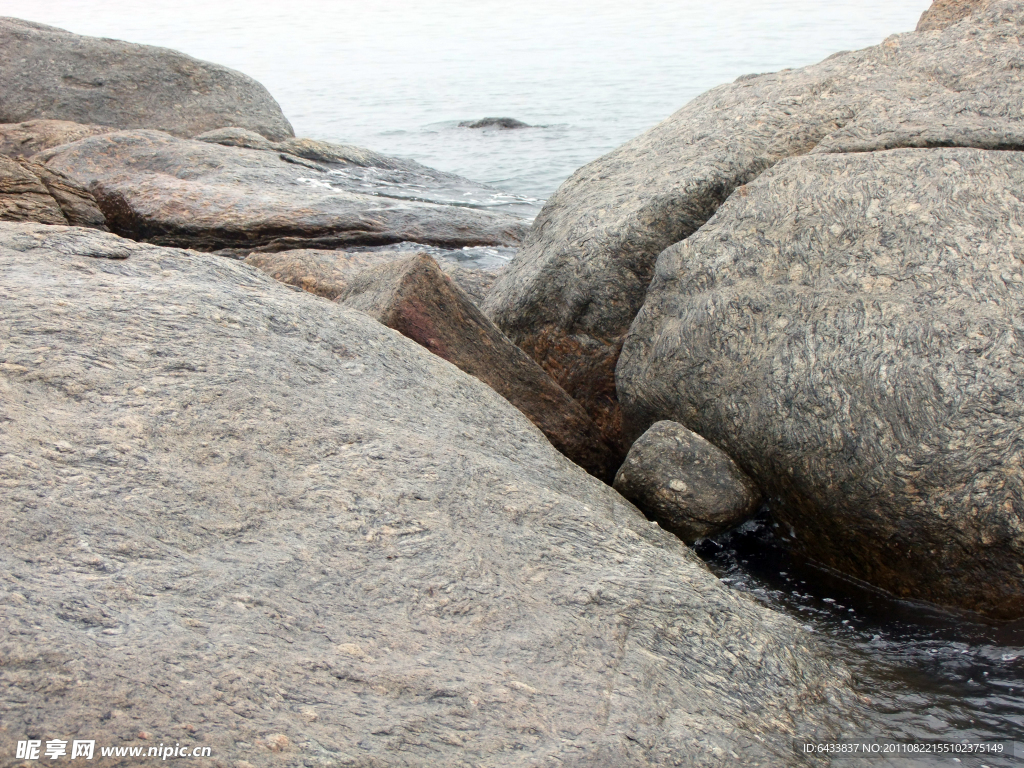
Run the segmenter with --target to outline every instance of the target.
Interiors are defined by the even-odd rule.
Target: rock
[[[698,766],[795,764],[791,738],[830,739],[865,727],[845,673],[792,621],[721,585],[681,542],[647,522],[619,495],[561,457],[523,416],[486,386],[358,312],[282,286],[251,267],[212,255],[154,247],[86,229],[0,224],[0,500],[0,576],[3,719],[7,739],[85,736],[101,746],[204,746],[223,765],[437,765]]]
[[[847,155],[822,154],[786,160],[736,192],[698,233],[663,252],[646,302],[629,335],[617,370],[620,396],[637,428],[661,418],[678,421],[720,446],[765,490],[775,517],[793,530],[801,549],[814,560],[905,597],[969,609],[1000,619],[1024,617],[1024,400],[1018,395],[1024,371],[1024,200],[1024,153],[963,149],[912,149]]]
[[[106,230],[104,218],[90,193],[71,179],[37,164],[22,160],[18,161],[0,154],[0,221],[28,221],[59,225],[69,224]]]
[[[242,259],[253,250],[280,250],[303,247],[336,249],[356,245],[381,245],[408,241],[452,247],[516,244],[524,233],[524,222],[512,216],[447,204],[458,193],[452,188],[438,187],[435,202],[423,202],[433,194],[430,185],[448,178],[445,174],[321,164],[277,151],[258,151],[178,138],[156,131],[127,131],[90,138],[39,153],[33,157],[91,187],[112,231],[124,236],[161,245],[185,246],[202,250],[233,249]]]
[[[61,120],[30,120],[20,123],[0,124],[0,155],[6,155],[15,158],[29,158],[40,151],[93,136],[113,132],[118,129],[109,126],[87,125]]]
[[[914,126],[925,126],[929,145],[1024,148],[1024,63],[1018,38],[1024,27],[1024,3],[1000,2],[943,31],[897,35],[870,49],[838,54],[812,67],[738,79],[704,94],[646,133],[576,172],[547,202],[514,261],[489,294],[484,310],[508,336],[543,366],[595,418],[608,437],[627,449],[614,384],[614,368],[625,334],[643,302],[658,253],[695,232],[733,191],[785,157],[804,154],[831,143],[834,151],[847,151],[840,137],[851,132],[862,147],[893,148],[909,130],[912,146],[924,140]]]
[[[614,487],[626,498],[634,503],[652,519],[690,544],[701,538],[724,532],[744,522],[755,514],[761,499],[760,491],[726,454],[699,435],[672,421],[659,421],[650,427],[632,446],[614,481]]]
[[[973,12],[986,8],[990,3],[986,0],[935,0],[932,4],[922,15],[916,28],[917,32],[936,30],[941,30],[970,16]]]
[[[474,121],[465,121],[459,123],[459,127],[474,129],[494,128],[503,129],[513,129],[528,128],[532,126],[518,120],[506,117],[489,117]]]
[[[239,128],[222,128],[194,137],[198,140],[221,145],[278,152],[320,163],[339,163],[367,167],[413,171],[427,171],[436,174],[442,174],[413,161],[403,160],[388,157],[364,148],[348,145],[341,145],[305,138],[291,138],[281,141],[271,141],[254,132]]]
[[[298,249],[274,253],[252,253],[244,262],[262,270],[278,281],[299,287],[308,292],[333,300],[344,292],[352,278],[369,267],[406,259],[412,255],[407,252],[392,251],[358,252],[353,253],[308,249]],[[498,270],[463,268],[449,262],[437,262],[440,268],[478,307],[498,274]]]
[[[436,262],[424,253],[370,267],[352,276],[335,300],[366,313],[488,385],[525,414],[563,454],[595,476],[607,481],[612,481],[617,462],[592,421],[579,404],[572,400],[539,366],[507,339],[480,311],[469,297],[441,272]]]
[[[293,136],[292,127],[269,92],[255,80],[228,68],[204,62],[169,49],[77,35],[64,30],[14,18],[0,17],[0,70],[5,74],[0,84],[0,123],[16,123],[40,118],[112,126],[123,129],[151,128],[186,137],[224,126],[237,126],[249,129],[275,140]]]

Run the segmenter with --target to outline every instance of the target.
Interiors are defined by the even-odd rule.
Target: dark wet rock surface
[[[457,178],[421,167],[405,169],[370,167],[341,162],[330,165],[278,151],[262,151],[178,138],[156,131],[131,131],[90,138],[42,152],[34,158],[90,186],[113,231],[136,240],[203,250],[233,249],[242,259],[253,250],[275,251],[301,247],[335,249],[361,245],[384,245],[408,241],[451,248],[491,245],[509,246],[520,242],[526,227],[520,218],[478,209],[467,203],[455,204],[456,189],[439,183]]]
[[[292,127],[271,95],[262,85],[244,74],[219,65],[201,61],[169,49],[73,34],[64,30],[14,18],[0,16],[0,123],[14,123],[41,118],[112,126],[123,129],[148,128],[161,130],[180,136],[191,136],[224,126],[236,126],[252,130],[274,140],[293,136]]]
[[[637,429],[658,419],[675,419],[719,445],[768,493],[775,518],[794,528],[799,547],[811,558],[901,596],[969,609],[1005,620],[1024,616],[1024,431],[1024,403],[1019,395],[1024,369],[1024,250],[1023,153],[959,149],[912,149],[844,155],[822,154],[786,160],[736,192],[698,233],[662,253],[646,303],[630,332],[618,366],[619,395]]]
[[[463,128],[478,129],[493,128],[507,130],[514,129],[529,128],[531,126],[521,121],[507,117],[490,117],[472,121],[464,121],[459,123],[459,127]]]
[[[510,337],[549,371],[626,450],[614,382],[614,369],[623,338],[643,301],[660,251],[694,233],[734,190],[782,159],[831,144],[841,151],[848,140],[861,147],[890,148],[909,132],[908,143],[1015,148],[1024,120],[1024,77],[1019,36],[1024,25],[1024,3],[998,2],[941,31],[894,35],[880,45],[860,51],[841,53],[811,67],[743,78],[705,93],[651,130],[576,172],[544,206],[517,258],[489,295],[485,310]]]
[[[846,672],[819,656],[816,643],[792,621],[722,587],[685,546],[647,521],[616,493],[561,457],[521,414],[486,386],[362,314],[281,285],[248,265],[206,254],[160,248],[81,228],[0,224],[0,429],[2,637],[2,722],[10,734],[80,734],[107,744],[148,746],[155,740],[210,747],[218,760],[263,766],[317,764],[656,766],[677,762],[698,766],[795,764],[790,738],[831,736],[857,715]]]
[[[418,254],[367,267],[351,277],[335,300],[366,313],[487,384],[525,414],[563,454],[598,478],[611,481],[616,467],[615,457],[584,410],[563,391],[544,370],[508,340],[480,311],[469,296],[454,284],[428,255]]]
[[[725,453],[699,435],[673,421],[659,421],[651,426],[632,446],[614,481],[614,487],[648,516],[689,544],[699,539],[727,531],[753,517],[761,500],[761,492]]]

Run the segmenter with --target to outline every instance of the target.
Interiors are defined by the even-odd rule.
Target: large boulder
[[[592,474],[609,482],[613,479],[617,461],[595,425],[580,405],[570,398],[541,367],[518,348],[482,314],[470,297],[442,272],[436,262],[426,254],[417,254],[370,267],[351,277],[335,300],[366,313],[487,384],[526,415],[548,438],[558,450]]]
[[[902,596],[975,610],[1000,619],[1024,617],[1024,336],[1024,153],[957,149],[913,149],[842,155],[822,154],[786,160],[736,192],[699,232],[661,254],[647,301],[632,327],[618,366],[619,393],[637,428],[660,418],[678,421],[724,449],[769,494],[772,511],[813,559]]]
[[[105,220],[90,192],[66,176],[43,166],[23,160],[18,161],[0,154],[0,221],[26,221],[57,225],[69,224],[106,230]]]
[[[543,365],[624,449],[613,371],[624,336],[643,301],[659,252],[697,231],[731,192],[785,157],[804,154],[831,142],[833,151],[846,151],[842,141],[831,139],[840,134],[863,145],[873,136],[887,137],[886,148],[898,146],[901,134],[932,146],[1024,147],[1024,63],[1018,38],[1024,29],[1024,2],[996,2],[942,31],[900,34],[864,51],[839,53],[812,67],[746,77],[703,94],[653,129],[576,172],[546,204],[514,261],[489,295],[484,309],[511,339]],[[927,131],[907,129],[908,123],[929,126]]]
[[[252,130],[274,140],[293,136],[292,127],[271,95],[262,85],[242,73],[164,48],[78,35],[64,30],[14,18],[0,17],[0,123],[15,123],[37,119],[51,119],[112,126],[123,129],[152,128],[187,137],[225,126],[238,126]]]
[[[88,738],[102,746],[209,748],[213,765],[506,766],[818,765],[793,753],[791,738],[831,739],[852,710],[847,673],[820,657],[815,642],[793,622],[722,586],[684,545],[646,520],[615,492],[560,456],[524,416],[483,384],[362,314],[281,285],[245,264],[205,254],[154,247],[83,229],[0,223],[0,521],[0,576],[4,765],[11,764],[17,739]],[[102,765],[138,764],[128,756]]]
[[[702,538],[724,532],[746,521],[754,515],[761,500],[761,492],[728,455],[707,440],[677,422],[659,420],[634,442],[614,480],[614,488],[654,520],[689,544]]]
[[[156,131],[126,131],[89,138],[38,153],[33,158],[90,186],[113,232],[136,240],[203,250],[232,249],[243,258],[254,249],[275,250],[304,247],[335,249],[356,245],[386,245],[405,241],[450,247],[517,244],[525,233],[525,223],[517,217],[453,204],[455,192],[447,184],[453,177],[421,167],[383,168],[344,162],[317,162],[288,153],[245,148],[178,138]]]
[[[352,279],[368,268],[410,258],[410,252],[385,250],[348,252],[310,249],[297,249],[288,251],[251,253],[244,261],[260,269],[279,281],[332,300],[344,293]],[[437,262],[442,271],[479,306],[500,272],[496,269],[466,268],[447,260]]]

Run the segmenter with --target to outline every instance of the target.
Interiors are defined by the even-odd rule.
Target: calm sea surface
[[[744,74],[807,65],[838,51],[878,44],[889,34],[912,30],[930,0],[789,0],[694,2],[690,0],[517,0],[361,1],[269,3],[250,0],[182,0],[170,5],[134,1],[2,0],[0,12],[87,34],[166,46],[243,71],[269,87],[300,136],[357,144],[495,185],[525,203],[542,201],[574,170],[664,119],[699,93]],[[914,739],[1024,739],[1024,624],[996,626],[893,600],[794,562],[773,536],[769,520],[700,547],[701,553],[729,585],[797,618],[849,665],[886,726]],[[459,129],[458,122],[490,116],[512,117],[536,127],[512,131]],[[1024,759],[900,760],[901,765],[1024,766]]]

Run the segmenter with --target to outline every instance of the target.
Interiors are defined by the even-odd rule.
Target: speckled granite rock
[[[113,232],[136,240],[203,250],[238,249],[242,258],[252,249],[279,250],[302,247],[340,248],[353,245],[383,245],[406,241],[450,247],[517,244],[526,230],[522,220],[509,215],[451,205],[447,189],[438,186],[436,202],[423,202],[431,196],[432,185],[453,177],[423,168],[383,172],[343,163],[332,166],[278,151],[262,151],[178,138],[156,131],[127,131],[85,139],[38,153],[33,158],[90,186]]]
[[[252,253],[245,259],[246,263],[255,266],[281,282],[299,287],[311,293],[333,300],[343,293],[351,279],[367,268],[409,258],[413,254],[397,251],[349,252],[308,249],[298,249],[271,253]],[[482,302],[487,292],[501,271],[496,269],[476,269],[464,268],[448,261],[438,261],[438,267],[478,305]]]
[[[572,400],[543,369],[513,344],[482,314],[469,297],[442,273],[437,263],[429,255],[419,254],[368,267],[349,279],[335,300],[366,313],[488,385],[525,414],[563,454],[595,476],[610,483],[618,463],[593,422],[579,404]]]
[[[293,129],[277,103],[262,85],[242,73],[164,48],[78,35],[64,30],[14,18],[0,18],[0,123],[14,123],[37,119],[52,119],[113,126],[124,129],[137,128],[159,129],[180,136],[191,136],[227,125],[248,128],[275,140],[293,136]]]
[[[655,520],[689,544],[701,538],[723,532],[742,523],[754,515],[761,500],[761,492],[725,453],[699,435],[676,422],[660,421],[650,427],[632,446],[614,481],[615,489]]]
[[[546,204],[514,261],[487,298],[485,310],[510,338],[545,367],[564,388],[585,406],[612,439],[621,439],[620,413],[614,386],[614,369],[624,336],[643,301],[659,251],[695,232],[735,188],[751,180],[779,160],[831,145],[833,151],[848,151],[854,142],[862,149],[921,144],[1024,148],[1024,61],[1019,40],[1024,30],[1024,2],[997,2],[943,31],[897,35],[864,51],[839,53],[812,67],[746,77],[703,94],[650,131],[576,172]]]
[[[935,0],[932,4],[922,15],[916,28],[918,32],[924,31],[941,30],[968,17],[973,13],[987,8],[990,0]]]
[[[851,714],[847,673],[819,657],[814,641],[791,620],[723,587],[679,540],[649,523],[618,494],[560,456],[525,417],[483,384],[358,312],[282,286],[252,267],[215,256],[143,245],[86,229],[0,224],[0,566],[4,630],[0,637],[0,763],[11,766],[17,738],[90,738],[102,745],[211,747],[210,766],[471,766],[770,766],[806,764],[792,752],[791,737],[833,736],[833,721]]]
[[[662,253],[647,301],[632,327],[618,367],[619,393],[638,427],[659,419],[677,420],[721,446],[769,495],[774,516],[792,526],[802,549],[816,560],[900,595],[965,608],[1005,619],[1024,616],[1024,399],[1020,393],[1024,369],[1024,153],[960,149],[908,150],[846,155],[819,155],[787,160],[736,192],[699,233]]]
[[[117,131],[118,129],[110,126],[86,125],[69,121],[37,119],[18,123],[0,123],[0,155],[6,155],[15,158],[29,158],[40,151],[93,136]]]
[[[71,179],[37,164],[0,155],[0,221],[29,221],[47,224],[83,226],[106,230],[105,221],[91,194]]]

